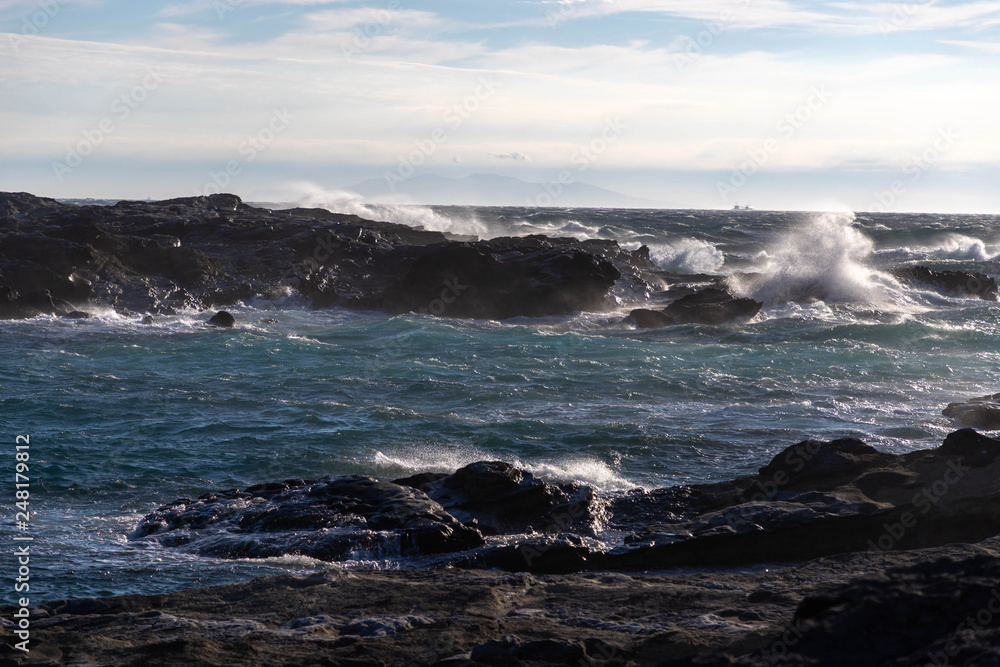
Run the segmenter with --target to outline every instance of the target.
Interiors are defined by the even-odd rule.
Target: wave
[[[497,454],[467,445],[460,449],[441,446],[427,445],[407,448],[405,452],[376,452],[366,464],[366,469],[374,468],[377,475],[389,477],[400,477],[422,472],[454,473],[458,469],[475,462],[498,460]],[[516,457],[510,458],[507,462],[531,473],[541,479],[552,482],[578,482],[590,485],[600,491],[612,492],[633,489],[638,486],[620,475],[608,464],[596,458],[583,456],[565,458],[549,461],[526,461]]]
[[[370,220],[395,223],[431,231],[488,239],[492,234],[488,226],[470,214],[455,217],[444,215],[426,206],[416,205],[367,203],[360,195],[346,191],[326,189],[312,182],[291,182],[282,186],[280,192],[267,194],[274,201],[289,201],[306,208],[322,208],[334,213],[354,215]]]
[[[906,261],[945,261],[949,260],[986,262],[1000,259],[1000,253],[995,252],[996,248],[991,249],[984,241],[978,238],[956,233],[947,233],[937,237],[929,245],[906,246],[882,249],[877,254],[884,260],[901,262]]]
[[[771,244],[760,257],[765,263],[759,273],[735,274],[728,279],[730,287],[736,294],[753,298],[770,307],[791,302],[822,301],[828,303],[855,304],[882,310],[903,310],[912,308],[912,300],[894,278],[869,266],[875,250],[875,243],[856,227],[854,215],[847,213],[819,214],[809,222],[791,230]]]
[[[716,273],[720,271],[725,261],[725,256],[716,246],[707,241],[690,238],[686,238],[666,244],[650,244],[650,257],[661,269],[674,273],[683,274]]]

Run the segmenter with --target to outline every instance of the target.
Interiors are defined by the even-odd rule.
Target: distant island
[[[529,182],[517,178],[492,174],[475,174],[461,178],[451,178],[433,174],[422,174],[406,179],[399,178],[394,172],[390,172],[391,178],[372,178],[345,188],[362,196],[369,202],[434,205],[523,206],[587,207],[592,208],[680,208],[679,205],[635,197],[604,188],[577,181],[571,177],[549,182]]]

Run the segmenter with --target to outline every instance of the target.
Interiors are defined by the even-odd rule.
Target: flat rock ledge
[[[1000,653],[996,598],[1000,579],[1000,543],[993,539],[980,545],[957,545],[923,550],[855,554],[814,560],[799,566],[632,574],[601,572],[567,575],[514,574],[494,571],[434,570],[321,572],[305,577],[283,576],[162,595],[51,601],[31,608],[31,653],[27,656],[6,646],[0,648],[0,667],[19,665],[209,666],[228,667],[479,665],[737,665],[756,666],[995,664]],[[0,609],[6,635],[13,609]]]

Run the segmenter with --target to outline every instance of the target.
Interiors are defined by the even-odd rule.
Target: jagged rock
[[[959,542],[977,542],[1000,533],[1000,442],[967,429],[950,434],[939,448],[896,455],[880,452],[858,440],[846,439],[831,442],[805,441],[781,452],[756,475],[716,484],[681,487],[668,494],[636,492],[617,500],[610,507],[612,528],[634,531],[624,547],[587,557],[587,568],[631,569],[797,561],[846,552],[920,548]],[[645,527],[632,515],[637,509]]]
[[[1000,394],[994,394],[961,402],[951,403],[942,411],[943,415],[953,419],[962,426],[987,430],[1000,430]]]
[[[299,480],[207,494],[195,501],[181,499],[146,516],[129,538],[133,540],[154,537],[167,546],[182,547],[203,555],[230,558],[262,558],[296,554],[335,562],[360,557],[365,553],[431,554],[463,550],[482,545],[483,539],[476,529],[463,525],[423,493],[412,488],[359,476],[309,482]]]
[[[643,292],[645,271],[649,271],[648,249],[628,252],[613,241],[546,237],[504,238],[476,242],[456,241],[450,235],[316,209],[266,210],[244,204],[237,196],[225,194],[150,202],[120,202],[112,206],[63,204],[23,193],[0,193],[0,318],[20,318],[85,310],[89,304],[136,312],[171,313],[179,309],[214,309],[255,298],[275,298],[294,290],[320,308],[382,309],[392,313],[421,312],[444,316],[495,318],[554,315],[605,308],[610,288],[620,279],[624,288]]]
[[[454,474],[426,484],[428,495],[439,503],[449,512],[464,523],[474,521],[485,530],[496,533],[555,532],[572,531],[587,534],[592,533],[595,515],[601,512],[600,504],[589,487],[572,484],[555,485],[535,478],[532,474],[504,462],[475,462],[458,470]]]
[[[951,270],[934,270],[924,266],[914,266],[894,269],[890,273],[900,281],[906,284],[924,284],[938,289],[948,294],[972,297],[987,300],[996,301],[1000,295],[996,281],[982,272]]]
[[[389,313],[417,312],[427,314],[486,319],[504,319],[520,316],[533,317],[602,309],[609,290],[622,275],[609,260],[584,252],[567,252],[562,248],[536,243],[524,245],[513,239],[495,239],[489,242],[448,244],[431,250],[418,259],[403,279],[382,293],[381,301]]]

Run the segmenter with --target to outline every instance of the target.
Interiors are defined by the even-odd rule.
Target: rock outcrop
[[[631,311],[630,316],[639,328],[655,328],[672,325],[693,324],[719,325],[740,319],[750,319],[759,312],[764,304],[753,299],[734,296],[725,289],[716,286],[702,288],[680,297],[661,310],[639,309]]]
[[[950,295],[970,297],[993,301],[997,301],[1000,296],[1000,290],[996,281],[991,277],[981,272],[953,270],[936,270],[923,266],[915,266],[895,269],[889,272],[898,280],[906,284],[922,284],[932,287]]]
[[[155,202],[120,202],[111,206],[77,206],[21,193],[0,193],[0,318],[26,318],[41,314],[66,315],[94,304],[123,311],[156,314],[183,308],[215,309],[257,297],[272,298],[294,291],[311,301],[313,306],[384,310],[391,313],[420,312],[453,317],[498,318],[557,315],[606,308],[612,286],[642,293],[649,249],[625,251],[615,241],[554,239],[539,236],[471,241],[439,233],[315,209],[268,210],[249,206],[232,194],[191,197]]]
[[[1000,430],[1000,393],[988,396],[981,397],[962,402],[951,403],[942,411],[943,415],[952,418],[960,425],[966,427],[985,430]]]
[[[473,463],[450,475],[422,474],[390,483],[362,477],[289,482],[209,494],[195,501],[182,499],[145,517],[131,539],[158,539],[162,544],[208,555],[237,558],[300,554],[333,561],[356,559],[360,553],[382,553],[384,558],[439,554],[436,564],[550,573],[589,570],[635,571],[679,567],[731,566],[773,562],[794,562],[850,552],[876,553],[975,542],[1000,534],[1000,442],[967,428],[950,434],[939,448],[898,455],[881,452],[859,440],[803,441],[779,453],[755,475],[720,483],[635,491],[603,498],[584,485],[548,483],[502,461]],[[620,540],[599,539],[609,532],[623,536]],[[490,536],[502,536],[504,540],[488,542]]]
[[[261,558],[295,554],[328,561],[438,553],[463,550],[484,544],[479,531],[461,523],[423,493],[412,488],[360,476],[307,482],[302,480],[259,485],[242,491],[232,490],[204,495],[196,500],[181,499],[146,516],[130,536],[133,541],[152,536],[164,545],[180,547],[202,555],[226,558]]]

